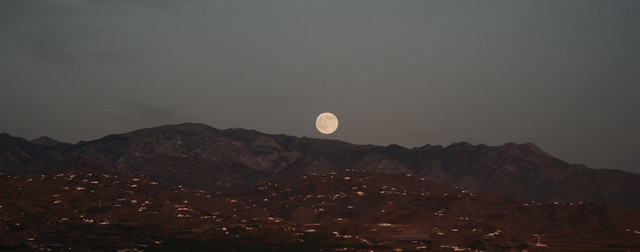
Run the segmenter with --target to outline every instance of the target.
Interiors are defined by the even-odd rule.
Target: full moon
[[[324,134],[330,134],[334,132],[335,132],[338,127],[338,120],[337,118],[334,114],[327,112],[326,112],[319,114],[316,120],[316,127],[318,131]]]

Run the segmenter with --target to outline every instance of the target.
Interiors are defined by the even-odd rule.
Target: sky
[[[409,148],[426,144],[443,145],[464,141],[474,144],[501,145],[508,142],[534,143],[546,152],[568,162],[593,167],[640,172],[640,1],[591,0],[441,1],[379,1],[375,0],[325,1],[202,1],[122,1],[70,0],[51,1],[0,0],[0,132],[29,139],[45,136],[71,143],[144,128],[186,122],[204,123],[218,129],[243,128],[269,133],[341,140],[358,144],[398,144]],[[339,129],[332,135],[319,134],[314,125],[317,114],[332,111],[339,119]]]

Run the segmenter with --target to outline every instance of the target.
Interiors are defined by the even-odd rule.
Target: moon
[[[319,114],[316,120],[316,126],[317,130],[323,134],[330,134],[336,131],[338,127],[338,120],[337,118],[334,114],[327,112],[326,112]]]

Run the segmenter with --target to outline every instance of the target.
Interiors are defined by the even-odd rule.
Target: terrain
[[[202,124],[186,123],[145,129],[74,144],[62,143],[45,136],[31,141],[0,133],[0,248],[20,250],[175,250],[254,251],[277,250],[302,251],[421,251],[510,250],[546,251],[640,251],[640,174],[621,171],[589,168],[582,165],[569,164],[546,153],[532,143],[492,146],[457,143],[445,147],[428,145],[409,149],[399,146],[356,145],[340,141],[267,134],[245,129],[218,130]]]
[[[526,199],[483,193],[477,194],[409,175],[359,171],[344,171],[318,175],[303,176],[270,182],[235,193],[215,194],[160,183],[144,176],[123,177],[106,174],[82,173],[64,173],[52,175],[0,175],[0,244],[4,249],[43,250],[161,250],[254,251],[275,250],[308,251],[330,250],[381,251],[451,251],[455,249],[501,250],[524,249],[531,251],[617,251],[640,250],[640,211],[599,203],[560,203],[542,204]]]
[[[312,174],[321,174],[348,169],[408,174],[475,192],[490,192],[502,195],[522,197],[548,203],[557,201],[586,202],[603,202],[640,209],[640,174],[614,170],[588,168],[583,165],[569,164],[546,153],[532,143],[519,144],[509,143],[500,146],[472,145],[465,143],[455,143],[446,147],[429,145],[409,149],[396,145],[382,146],[349,144],[341,141],[266,134],[251,130],[238,129],[220,130],[202,124],[187,123],[139,130],[123,134],[110,135],[100,139],[76,144],[66,144],[44,137],[30,141],[0,133],[0,172],[12,174],[49,174],[73,170],[112,173],[122,175],[145,175],[166,183],[210,191],[228,191],[238,186],[255,185],[276,179]]]

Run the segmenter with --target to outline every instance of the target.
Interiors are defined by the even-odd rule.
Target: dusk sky
[[[554,0],[526,1],[358,1],[108,1],[74,0],[47,1],[1,0],[0,5],[0,131],[28,139],[44,136],[71,143],[149,127],[186,122],[201,122],[216,128],[247,128],[267,133],[341,140],[357,144],[398,145],[410,147],[466,141],[473,144],[535,143],[548,153],[571,163],[581,163],[590,167],[640,171],[640,1],[570,1]],[[315,118],[322,112],[333,112],[340,122],[337,132],[324,136],[315,129]]]

